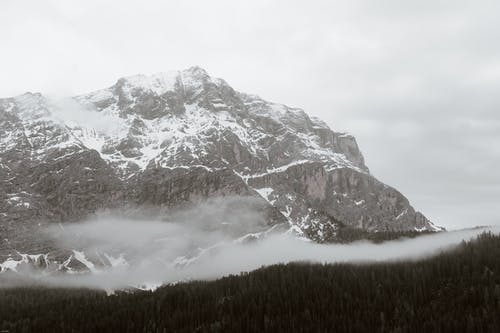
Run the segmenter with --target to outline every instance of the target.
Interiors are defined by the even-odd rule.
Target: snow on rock
[[[11,257],[10,257],[2,263],[0,263],[0,273],[6,272],[8,270],[12,271],[17,272],[20,266],[25,265],[33,265],[34,267],[38,266],[44,266],[41,268],[47,268],[49,263],[48,259],[46,254],[23,254],[18,252],[17,255],[21,258],[17,260]]]
[[[268,201],[269,201],[269,197],[270,195],[274,190],[271,188],[262,188],[260,189],[255,189],[262,197]]]
[[[6,191],[0,199],[1,216],[19,216],[26,221],[42,212],[57,211],[59,220],[69,218],[78,219],[99,209],[117,205],[130,196],[139,203],[156,203],[167,206],[165,191],[171,189],[194,192],[184,196],[189,199],[207,195],[238,195],[244,193],[261,196],[274,210],[280,223],[289,224],[296,232],[323,242],[336,228],[329,225],[331,216],[346,225],[377,231],[392,227],[396,230],[412,230],[416,227],[437,231],[441,229],[416,213],[401,194],[372,177],[354,138],[349,134],[332,131],[325,122],[309,116],[301,109],[267,101],[257,96],[234,91],[224,80],[212,77],[200,67],[192,67],[184,70],[150,75],[134,75],[119,79],[113,86],[64,100],[51,100],[39,94],[28,94],[0,100],[0,180]],[[84,253],[75,251],[71,257],[91,270],[98,270]],[[124,257],[107,257],[103,254],[103,260],[115,265],[126,265]],[[219,178],[226,169],[239,177],[234,182]],[[151,196],[150,188],[137,191],[146,181],[149,187],[158,185],[158,195]],[[183,189],[168,185],[172,174],[183,185]],[[207,184],[212,183],[229,187],[206,191]],[[49,207],[51,203],[65,205],[65,209]],[[24,170],[33,170],[29,178],[24,176]],[[192,175],[206,173],[210,176],[196,177]],[[189,183],[192,179],[201,180],[199,184]],[[60,192],[55,184],[64,184]],[[18,184],[26,179],[22,190]],[[83,209],[66,212],[76,207]],[[21,173],[19,165],[25,166]]]
[[[81,251],[73,250],[73,252],[74,258],[84,265],[84,266],[88,268],[90,272],[95,273],[100,271],[95,267],[94,263],[87,259],[83,251]]]

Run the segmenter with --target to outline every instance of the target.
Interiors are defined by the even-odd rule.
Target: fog
[[[64,97],[60,97],[53,95],[48,98],[51,105],[51,117],[55,120],[62,123],[67,126],[72,127],[77,127],[90,128],[102,134],[112,135],[124,130],[125,126],[124,121],[120,118],[114,117],[104,112],[99,112],[91,108],[87,108],[72,98]]]
[[[91,219],[78,223],[55,225],[48,229],[40,236],[52,239],[60,249],[68,249],[73,257],[82,254],[81,260],[90,272],[50,272],[23,267],[14,272],[0,274],[0,286],[16,286],[28,284],[40,284],[52,287],[84,287],[102,289],[110,292],[117,289],[130,288],[154,289],[163,284],[194,280],[206,280],[256,269],[262,266],[300,261],[323,263],[356,263],[421,259],[452,249],[462,241],[471,239],[485,231],[500,233],[500,227],[488,227],[441,233],[375,244],[367,241],[360,241],[348,244],[320,244],[305,240],[279,228],[266,225],[261,202],[247,198],[212,199],[189,208],[173,211],[156,210],[146,212],[142,210],[102,213]]]

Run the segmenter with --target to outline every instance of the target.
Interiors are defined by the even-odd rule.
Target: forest
[[[29,287],[12,289],[0,288],[0,332],[398,332],[500,332],[500,236],[485,232],[472,241],[462,242],[456,249],[423,260],[355,264],[351,263],[334,264],[293,263],[270,266],[213,281],[195,281],[165,286],[154,291],[122,291],[108,297],[104,291],[80,289],[56,289]]]

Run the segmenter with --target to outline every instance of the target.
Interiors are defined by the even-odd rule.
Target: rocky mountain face
[[[308,116],[303,110],[265,101],[259,97],[236,91],[223,80],[211,77],[201,68],[193,67],[185,70],[148,76],[140,75],[120,79],[111,87],[61,101],[53,101],[39,94],[28,93],[17,97],[0,99],[0,235],[0,249],[42,252],[51,246],[37,241],[36,230],[48,224],[78,221],[104,209],[121,209],[135,207],[159,207],[166,209],[193,204],[214,197],[247,196],[261,200],[269,226],[281,225],[301,236],[319,242],[334,241],[337,229],[348,227],[371,231],[441,230],[413,208],[401,193],[379,181],[370,174],[354,137],[333,131],[321,120]]]

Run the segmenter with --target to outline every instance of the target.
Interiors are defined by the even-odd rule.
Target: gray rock
[[[354,137],[344,133],[333,132],[322,120],[309,117],[303,110],[265,101],[257,96],[237,92],[221,79],[212,78],[201,68],[193,67],[183,71],[149,76],[141,75],[119,79],[114,86],[73,98],[88,116],[109,126],[102,129],[84,121],[78,123],[62,121],[55,115],[70,111],[38,94],[28,94],[0,100],[0,230],[5,241],[0,241],[0,249],[8,249],[32,242],[40,225],[80,220],[104,209],[123,207],[161,207],[167,209],[194,204],[213,197],[247,196],[261,201],[270,225],[282,224],[305,237],[321,242],[333,241],[337,228],[350,227],[371,231],[441,230],[413,208],[403,194],[379,181],[370,173]]]

